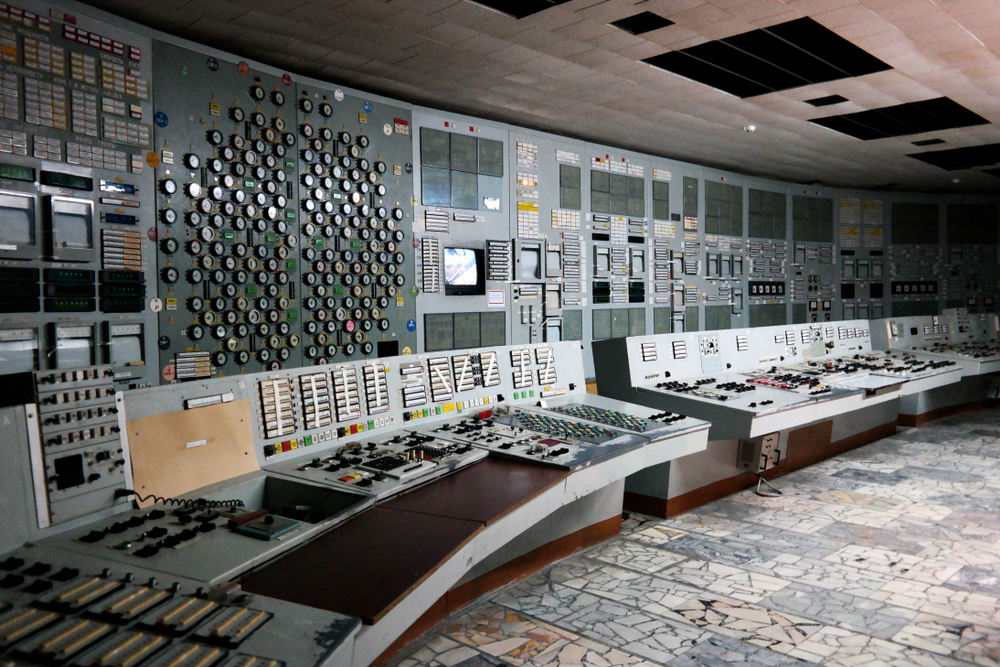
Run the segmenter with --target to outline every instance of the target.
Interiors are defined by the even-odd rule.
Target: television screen
[[[475,286],[478,282],[478,264],[475,250],[468,248],[445,248],[444,272],[446,285],[459,286]]]
[[[485,295],[485,265],[484,250],[475,248],[444,247],[444,283],[446,295]]]

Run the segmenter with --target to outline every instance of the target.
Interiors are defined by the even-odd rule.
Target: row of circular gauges
[[[280,260],[287,259],[290,251],[287,246],[270,247],[264,244],[248,245],[239,241],[227,247],[224,241],[216,240],[216,230],[210,226],[197,229],[197,237],[187,241],[184,246],[187,253],[193,256],[201,256],[199,263],[202,269],[212,269],[218,266],[228,271],[244,268],[254,271],[260,268],[276,272]],[[381,266],[398,265],[404,263],[404,257],[397,244],[402,241],[403,233],[400,229],[391,232],[379,229],[378,240],[372,239],[368,241],[368,247],[358,251],[347,249],[338,252],[331,248],[320,250],[313,248],[304,248],[302,255],[304,260],[312,263],[308,269],[322,274],[329,270],[338,274],[363,273],[365,268],[369,268],[371,273],[382,273]],[[181,248],[181,241],[173,237],[166,237],[160,241],[160,250],[168,256],[176,254]],[[386,269],[391,275],[396,269]],[[269,257],[273,249],[275,257]],[[380,249],[383,242],[386,249]]]
[[[259,84],[253,84],[249,90],[249,95],[255,103],[260,103],[268,99],[268,95],[265,89]],[[316,106],[312,100],[307,97],[304,97],[299,100],[298,107],[304,113],[311,113],[316,110]],[[276,89],[271,92],[270,97],[271,102],[277,107],[282,107],[286,101],[286,97],[281,90]],[[318,105],[318,112],[325,117],[329,117],[333,115],[334,111],[333,106],[325,100]]]
[[[281,361],[287,361],[291,356],[291,350],[287,347],[281,347],[274,350],[267,348],[259,348],[253,356],[247,349],[239,349],[231,350],[227,339],[226,347],[228,351],[218,350],[210,354],[211,363],[216,367],[224,367],[230,362],[230,353],[234,362],[238,365],[243,366],[249,363],[252,357],[264,365],[265,369],[270,371],[281,370]],[[306,346],[303,350],[304,355],[318,365],[328,363],[329,359],[337,356],[339,349],[348,358],[360,350],[363,355],[368,356],[374,352],[374,344],[369,341],[365,341],[359,344],[347,342],[339,346],[335,344],[320,345],[312,344]]]
[[[236,364],[243,366],[249,363],[252,356],[268,370],[280,370],[282,361],[287,361],[291,356],[291,350],[287,347],[281,347],[274,350],[265,347],[258,349],[253,356],[247,349],[230,349],[231,345],[228,338],[226,348],[229,352],[221,350],[214,351],[210,356],[213,366],[222,367],[229,363],[231,353]],[[374,352],[374,344],[368,340],[358,344],[351,342],[346,342],[341,345],[331,343],[324,345],[314,344],[306,345],[303,349],[303,354],[318,365],[328,363],[329,359],[337,356],[339,350],[348,358],[360,350],[363,355],[368,356]]]
[[[262,296],[252,300],[247,297],[239,297],[233,301],[233,308],[229,308],[230,302],[223,297],[215,297],[206,301],[200,297],[191,297],[188,302],[189,309],[197,314],[197,324],[209,327],[228,326],[238,327],[235,337],[244,338],[250,335],[252,326],[255,334],[264,337],[272,334],[271,326],[279,327],[278,334],[287,335],[290,330],[288,323],[281,320],[281,308],[287,309],[291,304],[284,296],[273,301],[268,297]],[[322,316],[303,325],[306,335],[333,334],[339,331],[353,335],[359,342],[365,338],[364,334],[375,328],[385,332],[389,327],[389,321],[383,317],[391,302],[387,296],[375,297],[364,296],[357,299],[348,296],[344,300],[345,306],[337,306],[336,298],[330,297],[319,301],[327,305],[329,309],[320,308],[317,312]],[[202,310],[207,304],[214,310]],[[200,339],[201,334],[191,338]],[[223,334],[215,337],[224,338]]]
[[[306,345],[302,352],[306,357],[318,364],[324,364],[337,355],[338,350],[342,350],[344,355],[350,357],[359,350],[365,357],[375,351],[375,345],[370,341],[366,341],[360,344],[353,343],[318,345]],[[293,355],[288,347],[280,347],[272,352],[271,348],[261,347],[253,356],[269,370],[275,371],[281,369],[281,361],[286,361]],[[250,351],[237,349],[232,351],[233,359],[240,367],[250,363]],[[212,366],[224,366],[229,363],[229,353],[219,350],[211,354]]]
[[[351,336],[340,344],[331,341],[331,337],[319,338],[324,341],[306,345],[302,350],[305,357],[319,364],[326,363],[328,359],[338,355],[338,351],[342,351],[343,355],[350,357],[360,350],[363,355],[368,356],[374,351],[374,344],[370,341]],[[292,356],[292,348],[300,346],[301,342],[299,335],[292,334],[287,337],[288,346],[284,344],[286,339],[276,334],[270,334],[263,339],[266,346],[258,347],[253,357],[259,362],[266,365],[270,371],[279,369],[282,361],[286,361]],[[213,365],[220,367],[229,363],[229,354],[238,365],[243,366],[251,361],[251,353],[246,349],[240,349],[241,341],[235,337],[228,337],[224,327],[212,327],[212,335],[221,334],[218,338],[225,349],[212,353],[211,358]],[[190,337],[197,335],[196,341],[204,337],[205,333],[201,325],[192,325],[187,332]]]
[[[248,338],[252,333],[262,339],[267,347],[276,348],[286,345],[282,336],[288,336],[287,343],[289,347],[298,347],[301,342],[299,334],[290,334],[290,324],[278,319],[273,309],[265,312],[254,310],[246,312],[246,322],[239,321],[239,313],[228,309],[220,314],[210,311],[202,313],[199,321],[189,327],[188,334],[192,340],[200,340],[207,334],[218,340],[236,340]],[[342,332],[349,339],[357,343],[363,342],[367,338],[366,333],[375,329],[386,332],[391,324],[383,317],[380,309],[373,307],[371,313],[374,317],[370,319],[349,319],[358,314],[348,314],[344,308],[338,308],[335,316],[344,318],[340,320],[330,320],[324,323],[310,322],[306,330],[307,335],[316,336],[319,342],[326,344],[332,335]],[[229,342],[226,346],[232,346],[231,352],[238,347],[238,343]]]
[[[278,209],[287,206],[287,197],[280,192],[280,183],[284,182],[285,172],[281,170],[274,171],[274,180],[265,180],[268,174],[264,167],[258,167],[259,173],[252,174],[256,185],[260,185],[261,190],[250,194],[245,191],[234,174],[221,174],[217,184],[205,187],[196,182],[188,182],[181,188],[174,179],[168,178],[160,180],[160,191],[170,197],[180,192],[196,202],[195,209],[208,214],[218,205],[220,210],[229,209],[228,215],[233,215],[241,207],[253,206],[255,211],[250,217],[264,213],[264,209],[273,202],[267,197],[274,197],[273,203]],[[339,207],[344,214],[351,214],[356,208],[365,210],[364,216],[374,208],[364,200],[366,195],[385,196],[388,191],[386,185],[377,182],[385,167],[384,163],[377,162],[374,170],[348,169],[335,165],[331,170],[331,175],[302,174],[302,183],[307,189],[307,196],[301,200],[302,210],[310,214],[331,214],[338,208],[330,199],[335,191],[342,192],[346,199]],[[171,215],[172,219],[163,221],[170,225],[176,221],[176,214],[167,214],[170,208],[160,215]],[[342,158],[340,162],[345,163],[347,159]]]
[[[406,280],[397,267],[405,262],[404,253],[380,251],[376,254],[368,250],[359,251],[356,256],[357,261],[336,259],[336,251],[327,248],[322,255],[333,255],[334,260],[314,259],[303,277],[303,284],[316,290],[324,286],[329,287],[340,283],[346,286],[362,288],[374,285],[379,287],[402,286]],[[212,254],[200,256],[197,262],[198,266],[187,271],[187,281],[193,284],[199,284],[207,280],[218,285],[230,285],[234,291],[239,289],[235,286],[250,282],[251,275],[256,284],[264,286],[270,285],[275,288],[290,282],[290,274],[281,270],[281,264],[277,258],[246,257],[241,260],[234,256],[217,254],[226,250],[223,242],[213,242],[211,250]],[[162,279],[169,284],[177,283],[181,277],[181,268],[167,265],[162,272]],[[160,242],[165,251],[173,250],[178,242],[173,237]],[[193,255],[197,255],[195,246],[199,241],[193,240],[188,242],[188,251]],[[354,251],[344,249],[340,256],[355,258]],[[256,246],[267,250],[268,246]],[[234,245],[244,247],[242,243]],[[226,281],[231,277],[232,283]]]

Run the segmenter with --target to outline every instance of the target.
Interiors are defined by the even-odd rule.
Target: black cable
[[[227,507],[244,507],[244,502],[238,499],[234,499],[215,501],[202,498],[192,499],[167,498],[151,494],[144,496],[131,489],[115,489],[115,498],[135,496],[139,502],[145,502],[152,500],[157,503],[174,506],[193,507],[200,509]]]

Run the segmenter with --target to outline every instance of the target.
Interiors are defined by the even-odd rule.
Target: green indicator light
[[[267,234],[265,238],[267,243],[274,243],[278,240],[275,234]]]
[[[362,242],[356,240],[351,242],[353,243],[351,244],[353,248],[358,248],[362,247]]]
[[[286,169],[294,169],[295,167],[295,162],[290,160],[285,160],[284,165]]]
[[[308,447],[312,445],[312,440],[311,436],[305,436],[304,441],[304,445]]]
[[[337,286],[333,289],[334,293],[340,295],[340,294],[344,294],[345,289],[341,286]]]
[[[296,260],[287,260],[286,263],[286,268],[289,270],[294,270],[297,268],[297,264]]]
[[[244,180],[243,185],[244,188],[247,188],[254,189],[256,183],[252,180]]]
[[[317,246],[318,247],[322,247],[324,244],[324,239],[320,238],[318,238],[313,241],[313,245]]]
[[[285,213],[285,218],[290,220],[294,220],[296,218],[296,214],[295,211],[290,210],[286,210]]]
[[[369,429],[373,429],[375,428],[375,424],[374,421],[369,421],[368,423],[368,427]]]
[[[252,284],[247,284],[245,290],[247,295],[252,295],[257,293],[257,286]]]
[[[226,240],[232,240],[235,236],[234,231],[230,231],[226,230],[228,231],[224,231],[222,236]]]
[[[297,320],[298,317],[297,310],[289,310],[288,313],[288,319],[291,320]]]
[[[535,396],[535,392],[534,390],[530,390],[530,397],[534,397]]]
[[[439,405],[436,409],[436,414],[441,414],[442,412],[442,410],[440,406]]]

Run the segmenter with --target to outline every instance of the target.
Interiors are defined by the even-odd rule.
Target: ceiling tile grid
[[[790,181],[863,188],[890,182],[902,190],[996,192],[1000,180],[986,171],[1000,164],[1000,156],[990,145],[1000,143],[1000,107],[1000,17],[995,0],[706,0],[526,0],[519,2],[452,0],[88,0],[88,4],[151,27],[285,69],[425,105],[546,130],[715,167]],[[857,126],[858,119],[877,125],[878,110],[898,107],[898,112],[943,97],[985,121],[972,127],[907,122],[863,139],[836,129]],[[829,80],[803,73],[804,49],[818,48],[828,37],[860,50],[855,62],[881,61],[888,69],[864,68]],[[697,81],[717,56],[728,86],[744,98]],[[685,48],[692,55],[680,75],[649,63],[676,61]],[[754,57],[745,54],[757,35],[778,39]],[[968,149],[969,160],[933,156],[934,151]],[[833,95],[845,100],[818,108],[806,101]],[[483,4],[531,15],[518,19]],[[997,163],[968,165],[997,155]],[[746,82],[767,76],[763,88]],[[752,136],[742,129],[752,122],[758,128]],[[932,138],[944,144],[913,145]],[[834,115],[844,121],[814,122]]]

